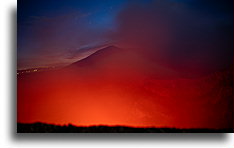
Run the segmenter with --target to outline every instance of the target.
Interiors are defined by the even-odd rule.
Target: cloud
[[[212,4],[212,6],[208,5],[208,1],[205,2],[201,1],[197,1],[196,4],[174,1],[167,0],[165,1],[154,1],[147,4],[135,3],[131,3],[122,11],[118,17],[118,29],[114,35],[115,40],[119,40],[119,44],[134,48],[139,52],[156,61],[178,70],[182,72],[199,73],[214,71],[220,69],[229,67],[233,61],[233,24],[232,19],[228,16],[232,15],[224,9],[220,9],[227,5],[225,4]]]

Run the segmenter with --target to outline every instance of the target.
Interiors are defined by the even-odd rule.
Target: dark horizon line
[[[78,126],[70,123],[62,125],[51,124],[47,123],[37,122],[33,122],[35,123],[17,123],[17,133],[233,133],[234,129],[232,128],[186,128],[166,127],[156,127],[152,126],[146,127],[121,125],[106,125],[102,124],[96,125],[82,126]]]

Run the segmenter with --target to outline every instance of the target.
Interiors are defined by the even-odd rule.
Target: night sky
[[[162,64],[184,71],[190,71],[208,69],[212,71],[228,67],[232,65],[233,57],[233,4],[232,0],[221,1],[217,0],[168,0],[164,1],[156,0],[135,0],[137,1],[126,0],[39,0],[34,1],[30,0],[19,0],[18,5],[18,69],[48,66],[54,66],[64,64],[68,64],[78,60],[84,56],[89,55],[89,52],[85,53],[83,49],[88,49],[108,44],[115,45],[125,48],[150,48],[149,53]]]

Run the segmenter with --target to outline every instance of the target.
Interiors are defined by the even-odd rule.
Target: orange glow
[[[57,124],[66,124],[70,123],[81,126],[98,125],[119,125],[143,127],[153,126],[158,127],[195,128],[227,128],[233,126],[232,122],[233,112],[232,108],[233,102],[232,93],[232,72],[219,72],[205,76],[193,78],[182,78],[177,72],[157,64],[151,60],[131,51],[122,50],[115,47],[108,47],[99,51],[85,59],[77,62],[67,67],[60,70],[56,70],[28,73],[18,75],[18,117],[17,122],[43,122]]]
[[[233,126],[228,123],[219,121],[224,121],[230,118],[231,112],[224,112],[218,109],[231,107],[230,100],[222,98],[222,90],[218,90],[217,86],[220,80],[214,80],[209,77],[198,78],[194,79],[167,79],[162,80],[152,79],[124,77],[116,79],[116,76],[102,75],[96,75],[88,73],[89,79],[85,76],[80,76],[76,73],[71,74],[61,71],[56,72],[47,72],[37,73],[33,75],[18,76],[18,122],[42,122],[60,124],[66,124],[70,123],[83,126],[96,125],[112,125],[143,126],[193,128],[202,128],[206,127],[213,128],[219,128]],[[212,91],[217,89],[217,92]]]

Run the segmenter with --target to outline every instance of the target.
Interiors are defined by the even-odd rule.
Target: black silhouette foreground
[[[17,126],[17,133],[233,133],[234,130],[232,129],[188,129],[168,128],[138,128],[123,126],[106,126],[100,125],[102,126],[96,126],[80,127],[72,125],[71,124],[62,126],[49,124],[46,124],[38,122],[36,123],[28,124],[18,123]]]

